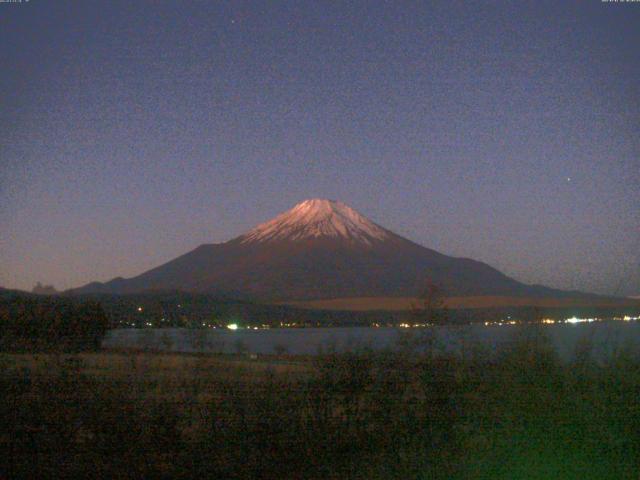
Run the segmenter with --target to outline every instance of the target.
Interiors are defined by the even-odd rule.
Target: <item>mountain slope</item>
[[[92,283],[73,292],[132,293],[146,291],[180,290],[270,300],[319,299],[366,296],[418,296],[428,281],[439,284],[448,295],[557,295],[563,293],[546,287],[524,285],[484,263],[469,259],[449,257],[405,239],[376,224],[341,202],[313,199],[300,203],[290,210],[236,238],[222,244],[205,244],[171,261],[131,279],[118,278],[106,283]]]

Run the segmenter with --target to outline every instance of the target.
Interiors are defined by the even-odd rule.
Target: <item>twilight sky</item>
[[[609,294],[640,294],[640,3],[604,3],[600,0],[512,2],[382,2],[63,1],[27,0],[0,5],[0,286],[29,289],[39,280],[61,289],[140,273],[204,243],[225,241],[310,197],[339,199],[385,227],[440,252],[483,260],[521,281]]]

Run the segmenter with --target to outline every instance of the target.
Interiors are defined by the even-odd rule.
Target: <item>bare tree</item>
[[[432,326],[437,326],[449,323],[450,319],[449,312],[445,300],[444,289],[430,280],[428,280],[426,286],[418,299],[412,303],[411,308],[412,316],[418,324],[426,324]]]

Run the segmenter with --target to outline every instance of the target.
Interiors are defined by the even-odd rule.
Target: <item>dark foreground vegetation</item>
[[[605,364],[593,361],[589,342],[583,342],[572,363],[561,363],[539,329],[534,326],[507,348],[493,354],[475,349],[472,342],[455,357],[439,355],[426,330],[418,337],[407,337],[398,352],[329,353],[311,359],[276,356],[252,361],[242,357],[171,355],[145,353],[9,354],[2,355],[0,395],[0,478],[191,478],[444,479],[635,479],[640,468],[640,359],[630,351],[618,351]],[[428,346],[423,354],[415,354],[415,345]]]
[[[98,349],[106,332],[113,324],[104,311],[100,303],[89,300],[48,296],[0,295],[0,351],[26,352],[43,351],[57,351],[78,352]]]

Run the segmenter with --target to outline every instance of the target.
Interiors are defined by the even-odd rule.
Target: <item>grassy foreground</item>
[[[429,345],[430,338],[409,339],[402,351],[331,353],[314,358],[268,357],[255,360],[230,356],[200,356],[141,353],[84,353],[76,355],[36,354],[3,354],[0,358],[0,478],[222,478],[484,479],[635,479],[640,468],[640,360],[632,352],[620,351],[604,365],[591,360],[588,342],[581,346],[573,364],[561,363],[540,331],[533,329],[496,356],[469,348],[457,357],[445,357],[430,350],[417,355],[411,344]]]

